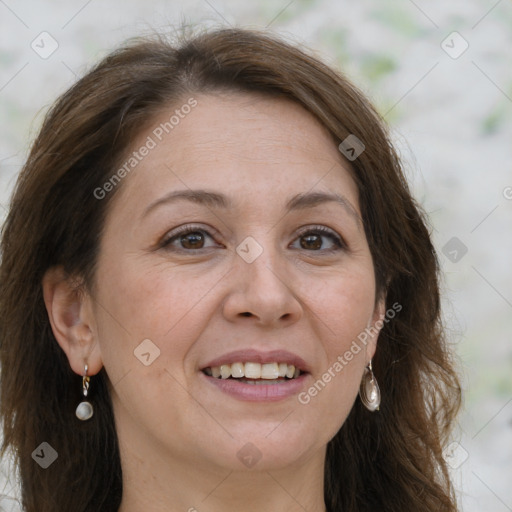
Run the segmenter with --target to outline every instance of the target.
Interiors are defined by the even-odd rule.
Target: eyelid
[[[187,234],[196,231],[204,233],[217,243],[218,243],[215,239],[216,236],[221,235],[218,231],[211,227],[204,227],[204,225],[187,223],[183,225],[179,226],[168,232],[164,235],[158,245],[160,248],[164,248],[170,245],[171,241],[176,238],[183,234]],[[173,248],[177,251],[190,252],[203,250],[209,248],[193,249],[187,249]]]
[[[325,236],[331,237],[335,244],[338,245],[338,249],[348,249],[348,245],[345,240],[338,232],[333,229],[323,225],[310,225],[299,228],[297,236],[294,241],[304,235],[310,232],[314,233],[315,232],[319,233]]]

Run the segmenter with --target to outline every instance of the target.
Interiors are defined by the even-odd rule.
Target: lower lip
[[[223,392],[236,398],[241,400],[248,401],[269,402],[282,400],[299,393],[304,386],[306,380],[309,374],[303,374],[296,378],[272,384],[249,384],[233,379],[221,379],[208,376],[200,372],[203,378]]]

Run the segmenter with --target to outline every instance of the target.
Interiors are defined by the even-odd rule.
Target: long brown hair
[[[185,37],[175,46],[161,37],[134,40],[109,55],[58,99],[48,113],[16,185],[1,241],[2,260],[0,270],[1,415],[4,435],[3,453],[12,448],[20,473],[23,504],[26,512],[77,512],[118,511],[122,493],[122,474],[108,379],[104,369],[95,378],[92,397],[97,411],[91,421],[79,424],[73,412],[80,399],[80,377],[73,373],[53,334],[43,300],[41,280],[47,269],[60,265],[88,291],[94,290],[95,269],[104,219],[120,185],[100,201],[93,192],[110,178],[136,135],[162,107],[196,94],[220,90],[252,92],[291,99],[313,113],[330,132],[336,145],[352,134],[365,143],[366,150],[349,164],[359,190],[359,199],[366,234],[373,258],[378,292],[386,294],[388,304],[401,304],[402,311],[382,328],[373,367],[384,398],[379,412],[370,413],[357,401],[344,425],[328,445],[325,467],[325,501],[329,512],[401,511],[432,512],[457,510],[442,449],[460,403],[460,388],[442,332],[437,260],[422,211],[414,201],[382,120],[361,93],[343,76],[300,49],[265,33],[240,29],[219,29]],[[44,441],[58,452],[58,460],[45,470],[35,463],[30,454]]]

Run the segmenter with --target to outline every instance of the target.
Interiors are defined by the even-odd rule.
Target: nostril
[[[242,313],[241,314],[241,315],[246,317],[251,316],[253,315],[249,312],[244,312]]]

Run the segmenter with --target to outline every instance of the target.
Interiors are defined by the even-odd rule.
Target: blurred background
[[[464,385],[464,409],[450,446],[446,451],[463,512],[512,512],[512,151],[512,2],[508,0],[428,0],[271,0],[193,0],[189,1],[85,0],[0,0],[0,224],[5,217],[13,185],[44,115],[51,103],[104,55],[127,38],[156,30],[165,32],[181,25],[266,27],[296,44],[305,45],[323,60],[344,72],[368,95],[391,128],[394,141],[401,154],[415,195],[430,216],[433,237],[444,272],[444,309],[450,340],[457,354]],[[16,511],[16,479],[3,461],[0,477],[0,511]]]

